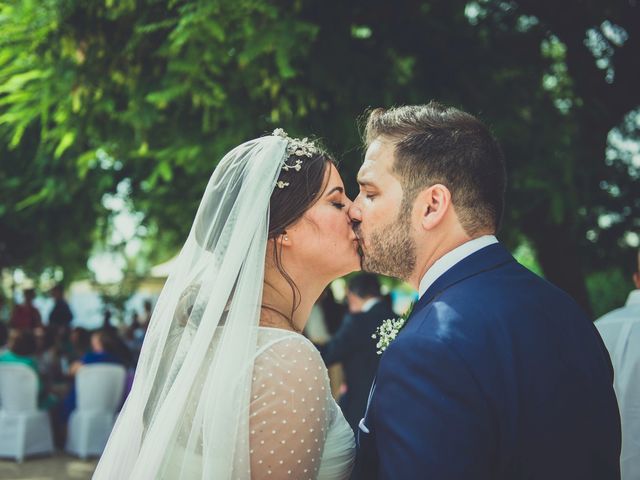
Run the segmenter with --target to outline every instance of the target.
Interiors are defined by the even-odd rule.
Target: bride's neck
[[[297,289],[295,296],[296,308],[292,315],[292,310],[294,306],[294,291],[292,287],[276,268],[266,267],[265,272],[265,277],[262,302],[263,307],[261,312],[260,325],[263,326],[280,328],[302,332],[308,319],[314,304],[326,286],[323,282],[314,279],[312,275],[297,275],[293,272],[288,272]]]

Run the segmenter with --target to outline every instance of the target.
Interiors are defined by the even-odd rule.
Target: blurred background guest
[[[74,382],[71,386],[70,390],[63,402],[60,415],[62,424],[66,425],[71,414],[76,407],[76,401],[75,376],[80,369],[85,365],[101,363],[109,363],[118,364],[128,367],[128,361],[127,354],[123,351],[121,343],[114,329],[102,329],[92,333],[90,342],[91,348],[78,360],[72,363],[69,368],[69,377]]]
[[[333,292],[330,287],[327,287],[319,299],[318,303],[323,313],[326,328],[330,337],[337,333],[344,317],[347,312],[347,308],[344,304],[338,303],[335,299]]]
[[[113,325],[112,320],[112,313],[110,309],[109,308],[105,308],[103,314],[103,319],[102,330],[106,330],[115,331],[116,329],[115,325]]]
[[[73,393],[75,378],[70,373],[71,365],[77,370],[75,365],[79,365],[82,361],[91,351],[91,341],[92,333],[87,329],[80,327],[75,327],[70,333],[67,338],[60,340],[59,336],[56,344],[59,356],[59,372],[60,376],[56,378],[50,388],[59,398],[64,399],[61,403],[60,410],[62,411],[68,408],[71,412],[75,399],[75,392]],[[59,424],[63,424],[63,420],[66,419],[66,413],[58,412],[57,421]],[[56,445],[60,446],[64,446],[64,432],[56,441]],[[65,401],[70,403],[65,407]],[[67,428],[63,425],[63,431]]]
[[[37,374],[38,372],[38,366],[33,356],[36,351],[36,339],[34,333],[30,331],[12,330],[8,342],[8,349],[0,358],[0,363],[17,363],[25,365],[29,367]]]
[[[32,331],[26,330],[12,330],[9,336],[8,345],[8,349],[0,355],[0,363],[7,364],[20,364],[25,365],[34,371],[38,380],[38,407],[41,409],[50,409],[56,404],[57,400],[54,396],[48,393],[39,371],[38,364],[35,358],[37,347],[36,335]]]
[[[9,330],[8,332],[8,328],[5,323],[0,323],[0,355],[6,352],[7,350],[7,345]]]
[[[141,350],[146,330],[142,325],[140,321],[140,317],[137,311],[133,311],[131,315],[131,322],[124,332],[124,340],[133,357],[134,362],[136,365]]]
[[[313,306],[304,329],[303,334],[313,343],[317,346],[321,346],[327,344],[331,338],[336,332],[346,311],[346,307],[341,305],[336,302],[330,287],[327,287],[321,295],[319,299]],[[328,373],[330,382],[331,392],[334,398],[338,399],[342,394],[342,390],[344,383],[344,373],[341,365],[337,363],[328,367]]]
[[[57,284],[51,289],[50,293],[54,301],[54,306],[49,316],[49,327],[56,330],[60,330],[69,331],[73,317],[70,307],[64,297],[64,290],[62,284]]]
[[[74,327],[70,334],[70,341],[66,353],[65,351],[68,364],[65,372],[68,373],[69,367],[72,363],[79,361],[91,350],[91,337],[92,335],[90,331],[82,327]]]
[[[151,299],[146,299],[148,300],[145,300],[143,305],[144,311],[141,323],[141,326],[143,329],[145,333],[148,327],[152,316],[153,310],[153,305]]]
[[[330,336],[326,321],[324,317],[324,313],[320,305],[316,302],[313,306],[304,329],[303,334],[316,345],[323,345],[329,341]]]
[[[634,261],[636,267],[632,278],[635,288],[630,293],[625,305],[605,315],[597,320],[595,324],[610,354],[614,370],[614,386],[619,405],[622,427],[621,480],[635,480],[640,479],[640,248]]]
[[[10,317],[10,312],[9,307],[7,304],[7,300],[1,290],[0,293],[0,324],[1,324],[5,325],[9,323]]]
[[[62,372],[60,358],[60,351],[59,346],[56,342],[57,334],[55,330],[48,328],[35,330],[36,349],[34,357],[37,364],[39,373],[46,387],[49,392],[56,381],[62,379]]]
[[[329,342],[319,349],[325,362],[328,366],[339,362],[342,363],[345,375],[346,389],[339,402],[346,419],[355,431],[364,414],[369,393],[377,368],[379,360],[375,341],[371,336],[384,319],[396,317],[388,302],[382,300],[380,286],[377,276],[369,273],[361,273],[351,278],[348,282],[347,300],[349,312],[345,317],[339,329]]]
[[[32,304],[35,298],[35,288],[24,288],[23,293],[24,299],[22,304],[16,304],[11,315],[10,328],[20,330],[33,330],[42,327],[42,322],[40,313],[36,307]]]
[[[85,365],[97,363],[112,363],[123,364],[122,360],[118,355],[118,339],[116,333],[109,329],[102,329],[92,333],[90,339],[90,349],[83,355],[81,359],[72,363],[69,370],[69,375],[74,376],[81,367]]]

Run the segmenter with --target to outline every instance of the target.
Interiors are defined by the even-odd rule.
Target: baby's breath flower
[[[378,355],[382,354],[393,340],[394,340],[406,322],[406,318],[398,318],[394,319],[390,319],[384,320],[380,326],[376,329],[376,333],[372,335],[372,339],[379,339],[376,345]]]

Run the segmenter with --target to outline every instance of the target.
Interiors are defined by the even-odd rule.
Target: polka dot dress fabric
[[[354,447],[353,434],[332,397],[326,367],[316,347],[304,337],[295,333],[277,329],[260,328],[258,352],[254,366],[250,408],[250,443],[251,479],[285,479],[308,480],[335,478],[348,478],[353,463]],[[329,439],[332,443],[324,448]]]

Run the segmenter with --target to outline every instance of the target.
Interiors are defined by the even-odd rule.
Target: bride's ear
[[[431,230],[441,223],[451,203],[451,194],[449,190],[446,186],[439,184],[435,184],[419,193],[415,205],[419,208],[418,212],[420,216],[420,224],[424,230]]]
[[[285,229],[276,239],[278,246],[284,247],[288,247],[292,245],[292,241],[289,235]]]

